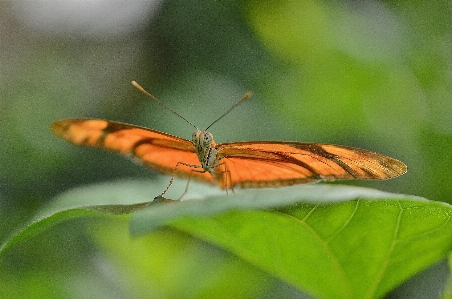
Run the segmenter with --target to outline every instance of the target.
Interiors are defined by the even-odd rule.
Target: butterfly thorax
[[[216,144],[213,139],[213,135],[207,131],[196,130],[192,136],[192,141],[194,144],[196,153],[201,164],[203,169],[208,172],[213,174],[214,169],[218,164],[217,158],[218,156],[218,151],[216,147]]]

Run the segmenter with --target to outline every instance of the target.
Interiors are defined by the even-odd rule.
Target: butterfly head
[[[192,141],[194,145],[196,153],[203,169],[208,172],[213,173],[214,169],[217,164],[217,158],[218,150],[216,149],[216,145],[214,141],[211,133],[207,131],[202,131],[197,129],[192,136]]]
[[[199,150],[197,151],[203,151],[207,148],[211,146],[215,146],[215,143],[213,139],[213,135],[208,131],[202,131],[197,129],[193,134],[192,137],[192,141],[197,149]]]

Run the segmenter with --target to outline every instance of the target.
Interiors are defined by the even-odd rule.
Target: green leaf
[[[148,232],[176,218],[184,216],[205,216],[218,214],[230,210],[242,210],[265,209],[288,206],[302,202],[307,203],[329,203],[345,201],[361,198],[372,199],[385,199],[389,198],[400,199],[414,199],[418,201],[426,201],[426,199],[413,196],[391,194],[373,189],[349,186],[312,184],[280,188],[248,189],[235,190],[235,195],[228,195],[224,192],[222,195],[210,196],[209,201],[204,198],[196,198],[201,200],[185,200],[172,204],[165,204],[156,206],[152,209],[147,209],[136,213],[132,219],[131,229],[133,234],[137,235]]]
[[[175,227],[227,249],[241,258],[315,296],[322,298],[379,298],[401,282],[420,270],[441,258],[451,249],[452,225],[450,221],[451,209],[444,204],[414,200],[393,200],[389,198],[381,201],[365,200],[361,199],[337,204],[323,205],[300,204],[285,211],[231,211],[215,217],[198,218],[188,217],[173,223]]]
[[[131,216],[130,229],[133,235],[145,234],[161,226],[168,225],[207,241],[231,252],[243,260],[316,297],[323,298],[379,298],[406,279],[443,257],[451,250],[452,238],[451,209],[450,205],[412,196],[393,194],[371,189],[336,185],[301,185],[276,189],[259,189],[235,190],[235,194],[228,194],[214,187],[191,182],[189,192],[184,196],[182,201],[152,202],[154,196],[166,187],[167,179],[155,182],[122,181],[77,188],[59,196],[3,243],[0,252],[39,233],[50,226],[75,217],[112,217],[109,213],[127,213],[138,209]],[[172,186],[171,192],[181,195],[185,188],[185,184]]]
[[[153,181],[121,180],[122,181],[95,184],[90,186],[84,186],[78,187],[63,193],[55,198],[40,210],[30,219],[17,229],[5,240],[0,244],[0,256],[9,248],[32,237],[37,235],[42,231],[56,225],[61,222],[81,217],[107,217],[107,214],[126,214],[131,212],[154,204],[158,204],[158,201],[153,202],[155,196],[165,189],[168,184],[168,179],[162,176],[162,179]],[[193,198],[200,198],[215,194],[224,194],[221,190],[212,186],[200,185],[193,183],[190,186],[190,191],[188,195]],[[175,183],[171,191],[180,195],[183,193],[186,185],[180,182]]]
[[[244,190],[233,196],[218,196],[205,201],[188,201],[158,206],[138,212],[131,218],[131,229],[133,234],[143,234],[163,224],[170,224],[178,229],[222,247],[247,261],[304,291],[321,298],[379,298],[412,275],[443,257],[451,250],[452,238],[451,207],[447,204],[429,201],[418,197],[392,194],[370,189],[332,185],[305,185],[278,189]]]

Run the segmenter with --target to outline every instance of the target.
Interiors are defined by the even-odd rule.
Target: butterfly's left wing
[[[215,183],[213,177],[207,172],[202,173],[197,171],[193,171],[193,167],[189,167],[183,164],[179,164],[175,173],[176,164],[179,162],[192,165],[200,165],[193,145],[191,141],[165,133],[138,126],[117,122],[95,119],[64,119],[56,122],[52,124],[51,129],[56,135],[70,142],[80,146],[86,146],[100,148],[121,154],[132,159],[137,162],[162,173],[170,174],[174,173],[179,176],[189,177],[206,182]]]
[[[395,159],[376,153],[360,149],[336,145],[292,142],[273,142],[258,141],[252,142],[225,143],[217,145],[219,159],[219,163],[216,179],[220,182],[220,186],[224,188],[230,188],[234,186],[247,187],[260,187],[289,185],[322,180],[361,179],[374,179],[383,180],[398,176],[406,172],[407,168],[405,164]]]

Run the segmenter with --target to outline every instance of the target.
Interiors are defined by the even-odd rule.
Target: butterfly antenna
[[[165,108],[179,117],[191,125],[196,129],[198,130],[198,128],[193,124],[185,118],[172,109],[167,106],[157,98],[148,92],[141,86],[135,81],[132,81],[131,84],[140,91]],[[235,106],[238,104],[234,105]]]
[[[241,99],[222,115],[218,118],[205,129],[207,130],[213,125],[228,114],[229,113],[235,108],[247,100],[252,96],[252,92],[248,91]]]

